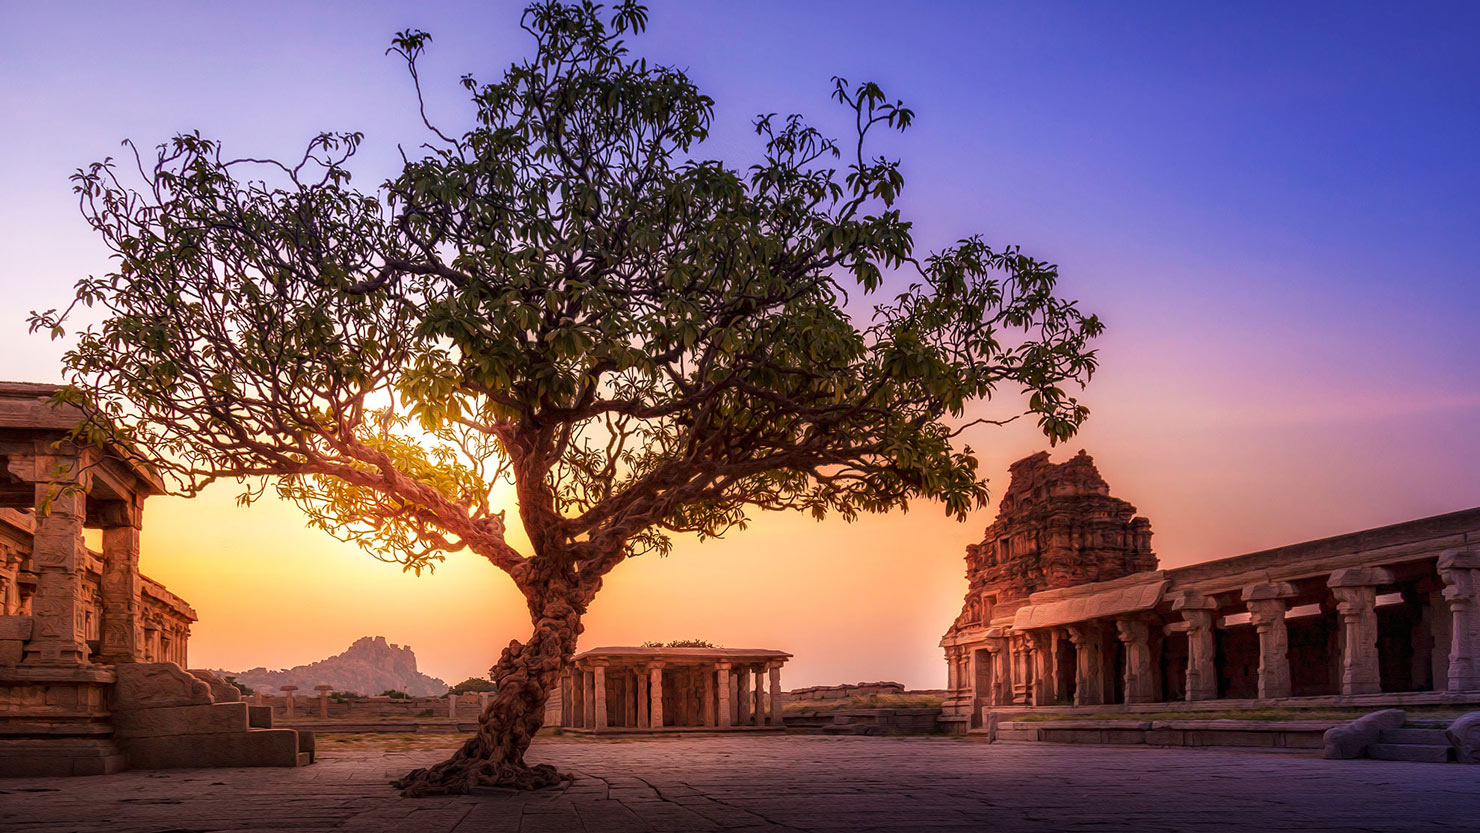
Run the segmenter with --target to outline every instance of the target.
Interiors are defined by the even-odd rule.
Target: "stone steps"
[[[1382,730],[1379,735],[1378,742],[1384,744],[1413,744],[1443,746],[1448,746],[1449,742],[1443,729],[1435,728],[1414,728],[1406,725],[1402,728]]]
[[[1455,760],[1453,748],[1447,744],[1389,743],[1373,743],[1367,747],[1368,757],[1379,760],[1436,763],[1446,763]]]

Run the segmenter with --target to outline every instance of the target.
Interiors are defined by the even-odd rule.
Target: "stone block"
[[[277,766],[294,767],[299,765],[299,734],[293,729],[255,729],[244,732],[179,736],[130,738],[120,740],[131,767],[141,769]]]
[[[18,665],[23,657],[24,640],[16,639],[0,639],[0,665]]]
[[[1399,709],[1387,709],[1375,712],[1356,719],[1345,725],[1331,728],[1323,735],[1323,757],[1329,759],[1347,759],[1360,757],[1364,755],[1368,746],[1377,742],[1383,730],[1402,728],[1406,720],[1406,713]]]
[[[121,663],[115,666],[116,682],[113,693],[113,708],[115,712],[137,709],[147,709],[189,705],[208,705],[214,702],[209,686],[172,662],[154,663]]]
[[[300,754],[307,755],[307,763],[312,763],[316,758],[316,743],[314,730],[297,729],[298,739],[298,750]]]
[[[126,768],[125,756],[112,740],[101,738],[0,738],[0,777],[62,777],[113,774]]]
[[[271,706],[261,705],[248,705],[249,725],[250,728],[259,729],[266,729],[273,728],[273,715]]]
[[[1391,583],[1395,580],[1391,571],[1380,567],[1357,567],[1339,569],[1332,572],[1328,580],[1328,586],[1333,588],[1344,587],[1366,587],[1383,585]]]
[[[189,674],[204,682],[209,686],[215,703],[230,703],[242,701],[240,690],[211,671],[203,669],[188,669]]]
[[[0,640],[19,640],[23,642],[32,638],[33,626],[33,617],[16,615],[0,615]]]
[[[121,711],[114,714],[115,736],[119,738],[245,732],[249,729],[247,703],[222,703],[220,704],[179,706]]]
[[[1445,731],[1450,744],[1455,750],[1456,759],[1462,763],[1480,764],[1480,712],[1469,712],[1458,718],[1449,725]]]

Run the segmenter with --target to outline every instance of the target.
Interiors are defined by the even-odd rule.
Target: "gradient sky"
[[[1064,291],[1107,320],[1101,370],[1084,397],[1094,412],[1082,435],[1055,460],[1087,447],[1118,494],[1151,519],[1162,564],[1173,566],[1480,505],[1480,49],[1480,5],[1262,4],[856,3],[653,3],[649,32],[633,41],[639,54],[686,68],[718,105],[713,139],[702,153],[743,165],[757,151],[749,120],[758,112],[802,112],[842,133],[828,78],[874,79],[917,111],[917,126],[883,147],[904,159],[905,204],[924,248],[977,232],[1061,265]],[[0,379],[56,381],[62,346],[25,334],[26,311],[65,304],[76,278],[106,269],[105,254],[78,216],[67,178],[74,168],[118,151],[125,136],[147,146],[190,128],[224,140],[231,155],[294,155],[319,130],[364,130],[363,187],[393,172],[396,144],[422,141],[404,69],[382,54],[394,30],[421,27],[435,38],[422,70],[431,113],[444,125],[463,129],[469,112],[457,77],[493,78],[530,43],[515,27],[521,3],[116,3],[39,3],[0,1],[0,233]],[[892,678],[918,688],[945,685],[938,638],[960,608],[964,545],[977,540],[996,507],[958,524],[924,503],[908,514],[820,524],[798,516],[767,516],[742,535],[620,565],[593,606],[581,647],[689,637],[793,651],[787,686]],[[153,499],[146,514],[143,569],[197,607],[191,664],[236,669],[312,662],[370,633],[413,646],[425,671],[452,680],[483,673],[507,639],[528,633],[523,603],[500,572],[467,554],[419,580],[305,528],[293,507],[268,502],[240,511],[228,485],[194,500]],[[1008,463],[1045,445],[1030,429],[1016,426],[969,435],[999,493]]]

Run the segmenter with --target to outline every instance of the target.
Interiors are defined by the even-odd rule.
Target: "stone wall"
[[[874,695],[897,695],[906,693],[903,684],[891,681],[863,682],[833,686],[818,686],[795,689],[782,694],[782,703],[805,702],[817,702],[822,703]]]

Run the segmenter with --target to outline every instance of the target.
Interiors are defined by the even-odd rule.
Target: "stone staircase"
[[[1440,763],[1456,761],[1455,749],[1446,734],[1445,728],[1410,723],[1401,728],[1380,730],[1377,741],[1367,746],[1367,757],[1380,760]]]

